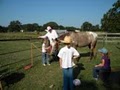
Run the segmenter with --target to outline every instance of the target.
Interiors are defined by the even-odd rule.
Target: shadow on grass
[[[1,81],[5,83],[3,84],[7,84],[5,85],[9,87],[10,84],[14,84],[18,82],[25,77],[25,74],[23,73],[16,72],[12,73],[3,77],[1,80],[3,80]]]
[[[94,81],[82,81],[81,79],[82,84],[81,82],[81,85],[77,86],[75,86],[75,90],[98,90],[98,87]]]
[[[85,52],[87,53],[80,53],[80,56],[83,57],[90,57],[90,52]]]
[[[117,89],[118,90],[119,89],[120,90],[120,70],[118,71],[113,71],[115,72],[112,71],[110,75],[108,80],[104,82],[104,86],[106,87],[106,90],[110,90]]]
[[[8,71],[8,69],[6,68],[2,70],[0,70],[0,74],[2,74]]]
[[[73,70],[74,78],[75,80],[79,74],[80,74],[81,70],[85,70],[84,65],[82,63],[78,63],[77,65],[76,63],[76,68],[75,66]]]
[[[80,57],[79,60],[84,57],[89,57],[90,58],[89,62],[90,61],[94,59],[96,59],[97,55],[97,52],[94,53],[88,52],[84,53],[80,53]],[[91,57],[89,56],[92,55]]]
[[[92,54],[91,61],[94,57],[94,60],[97,56],[97,52],[91,53],[92,52],[87,52],[85,53],[80,53],[80,57],[82,58],[83,57],[90,57],[90,54]]]

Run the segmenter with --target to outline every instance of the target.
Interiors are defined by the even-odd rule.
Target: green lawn
[[[31,48],[30,50],[31,42],[26,40],[27,41],[12,41],[0,42],[0,74],[4,75],[3,80],[2,78],[2,83],[4,90],[62,90],[62,71],[59,67],[59,62],[52,62],[50,66],[45,66],[47,67],[42,66],[41,59],[41,51],[40,53],[37,49],[33,49],[34,62],[34,66],[30,69],[28,70],[24,70],[24,66],[30,63],[30,54]],[[77,87],[76,86],[76,90],[113,90],[113,89],[120,90],[120,72],[119,70],[113,73],[112,72],[112,76],[110,76],[110,84],[106,86],[101,80],[97,81],[97,82],[93,80],[92,75],[92,68],[93,68],[95,64],[99,63],[100,59],[100,57],[99,52],[96,57],[96,58],[89,62],[89,56],[85,53],[89,52],[89,50],[86,46],[85,48],[80,48],[78,49],[81,54],[81,57],[78,63],[77,62],[78,67],[74,68],[74,73],[75,77],[80,79],[81,81],[81,85]],[[111,52],[110,54],[111,60],[111,64],[112,68],[119,68],[120,66],[120,51],[119,44],[115,43],[108,43],[104,46]],[[36,46],[41,47],[41,41],[32,41]],[[100,48],[104,45],[101,43],[97,43],[97,45],[96,49]],[[53,85],[53,86],[51,89],[50,86]]]

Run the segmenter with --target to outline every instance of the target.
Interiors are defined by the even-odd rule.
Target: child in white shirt
[[[73,90],[74,89],[73,82],[73,59],[79,57],[79,53],[75,48],[71,47],[71,44],[72,40],[70,36],[67,36],[63,39],[65,40],[60,42],[62,42],[66,45],[62,48],[60,50],[58,54],[60,64],[60,68],[62,68],[63,72],[63,90]]]

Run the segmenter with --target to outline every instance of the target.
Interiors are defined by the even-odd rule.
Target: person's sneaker
[[[46,64],[43,64],[43,66],[46,66]]]

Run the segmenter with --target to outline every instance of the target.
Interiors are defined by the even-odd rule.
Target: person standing
[[[70,36],[65,36],[64,40],[62,41],[60,41],[66,45],[62,48],[60,50],[58,54],[59,60],[60,68],[62,68],[63,76],[63,90],[73,90],[74,89],[73,80],[73,61],[74,59],[79,57],[79,53],[76,49],[71,46],[71,44],[72,40]]]
[[[97,51],[100,52],[102,57],[101,58],[101,63],[96,65],[95,66],[93,69],[93,77],[95,80],[99,80],[98,79],[100,72],[107,71],[111,71],[110,60],[110,58],[108,56],[108,50],[106,48],[102,48]]]
[[[53,59],[57,60],[57,56],[58,50],[53,50],[53,47],[57,47],[55,46],[58,41],[57,38],[58,38],[58,34],[57,34],[56,30],[53,29],[49,26],[48,25],[46,30],[44,31],[48,32],[43,36],[39,36],[38,38],[43,38],[48,37],[48,38],[50,42],[50,44],[52,47],[51,51],[55,51],[52,53],[51,53],[53,57],[52,61],[53,60],[55,60]]]
[[[58,38],[58,34],[57,34],[56,30],[53,29],[49,26],[48,25],[46,30],[44,31],[48,32],[43,36],[39,36],[39,38],[43,38],[48,37],[49,41],[50,39],[50,44],[53,45],[54,41],[54,40]]]
[[[49,49],[52,47],[48,46],[47,45],[47,39],[46,41],[47,38],[47,37],[43,39],[42,48],[42,62],[43,66],[45,66],[47,65],[45,64],[50,65],[49,60]]]

